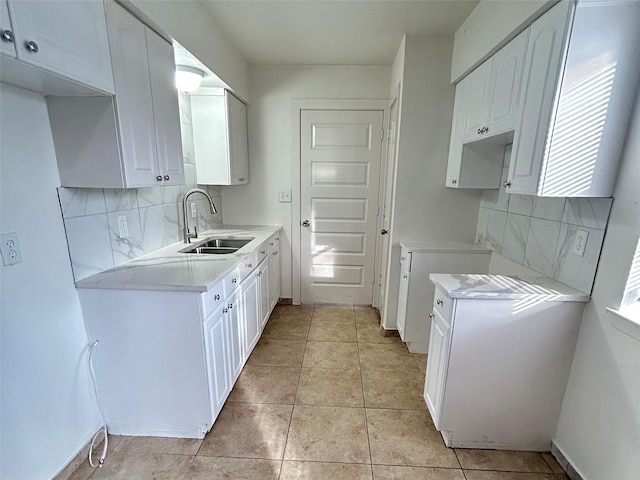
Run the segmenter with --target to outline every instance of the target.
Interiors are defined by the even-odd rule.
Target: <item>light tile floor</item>
[[[85,461],[72,475],[71,480],[125,479],[130,480],[194,480],[217,479],[304,480],[567,480],[561,468],[549,453],[448,449],[435,429],[422,398],[427,355],[410,354],[398,337],[385,337],[380,334],[378,312],[367,307],[277,306],[260,341],[254,350],[213,428],[203,440],[132,437],[111,437],[109,455],[103,468],[92,470]]]

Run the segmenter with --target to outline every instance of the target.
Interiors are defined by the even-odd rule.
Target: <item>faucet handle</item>
[[[192,239],[193,238],[198,238],[197,226],[195,225],[194,224],[193,229],[194,231]]]

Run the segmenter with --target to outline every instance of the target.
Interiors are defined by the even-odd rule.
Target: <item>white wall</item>
[[[400,241],[447,240],[474,241],[480,197],[480,192],[444,188],[453,105],[454,88],[449,84],[453,38],[449,36],[432,37],[407,35],[394,62],[394,70],[404,67],[400,81],[402,85],[399,125],[398,153],[396,168],[396,188],[392,220],[389,289],[383,326],[389,329],[396,329],[397,291],[399,272]],[[397,86],[395,74],[391,84],[392,93]]]
[[[249,88],[248,65],[240,52],[226,36],[198,1],[135,0],[127,2],[148,18],[176,40],[210,69],[240,97],[249,101]]]
[[[250,180],[249,185],[222,187],[225,224],[281,224],[284,228],[284,234],[281,238],[281,298],[292,298],[291,246],[291,203],[279,203],[278,190],[292,190],[291,170],[292,166],[292,99],[355,99],[388,98],[390,71],[389,66],[263,66],[255,65],[250,67],[250,93],[252,100],[248,108],[250,167]]]
[[[455,83],[485,59],[504,45],[549,8],[559,0],[482,0],[456,32],[451,71],[451,82]]]
[[[560,416],[555,443],[585,480],[609,479],[624,480],[637,480],[640,470],[640,369],[640,340],[632,338],[612,327],[605,307],[617,308],[620,304],[634,253],[640,233],[640,102],[640,95],[636,97],[635,110],[614,195],[614,201],[591,300],[587,307]]]
[[[98,428],[100,424],[88,377],[86,349],[87,340],[77,294],[74,286],[62,219],[56,191],[59,180],[45,101],[42,96],[0,83],[1,144],[0,149],[1,172],[0,233],[17,232],[22,256],[22,263],[7,268],[0,265],[1,319],[1,479],[26,480],[51,478],[75,456]]]

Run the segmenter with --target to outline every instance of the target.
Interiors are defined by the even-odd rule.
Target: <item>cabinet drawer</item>
[[[244,280],[257,266],[256,257],[256,251],[251,253],[247,254],[242,257],[241,262],[239,266],[240,274],[240,281]]]
[[[444,318],[445,320],[449,321],[451,315],[453,304],[453,300],[446,295],[440,288],[436,288],[434,296],[434,300],[433,304],[434,310],[438,311]]]
[[[412,252],[408,250],[403,247],[402,249],[401,247],[400,262],[401,268],[403,268],[409,272],[411,271]]]
[[[268,249],[268,241],[265,241],[256,249],[255,254],[255,261],[256,265],[259,265],[262,261],[263,259],[267,257]]]
[[[267,242],[267,253],[270,254],[276,251],[279,251],[280,239],[280,235],[278,231],[277,233],[271,236]]]
[[[225,297],[230,295],[240,284],[241,278],[240,266],[238,266],[224,278]]]
[[[215,309],[222,305],[224,301],[225,296],[224,291],[224,281],[220,281],[209,290],[202,294],[202,298],[204,314],[205,319],[215,311]]]

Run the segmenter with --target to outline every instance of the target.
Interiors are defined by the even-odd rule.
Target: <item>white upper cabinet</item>
[[[220,185],[230,185],[247,184],[249,180],[248,159],[247,114],[245,104],[228,91],[216,89],[201,89],[191,95],[192,117],[197,178],[197,184]]]
[[[129,188],[156,186],[183,185],[184,177],[179,120],[178,94],[174,84],[175,65],[172,46],[116,2],[107,1],[108,30],[115,87],[115,97],[47,97],[48,105],[61,182],[66,187]]]
[[[522,70],[527,45],[528,31],[524,31],[461,81],[456,87],[446,186],[456,188],[499,188],[504,147],[509,138],[505,136],[498,138],[496,136],[514,131],[521,82]]]
[[[113,82],[103,1],[93,0],[80,1],[76,0],[38,1],[2,0],[2,54],[15,58],[42,71],[48,72],[107,93],[113,93]],[[14,82],[18,79],[11,74],[24,74],[25,70],[20,70],[19,64],[3,64],[3,69],[9,69],[7,80]]]
[[[513,152],[506,184],[507,192],[545,196],[574,197],[608,197],[612,194],[630,117],[632,105],[640,72],[640,56],[636,52],[640,37],[640,2],[619,2],[613,7],[605,2],[564,2],[559,3],[531,25],[529,45],[524,68],[523,83],[513,144]]]

